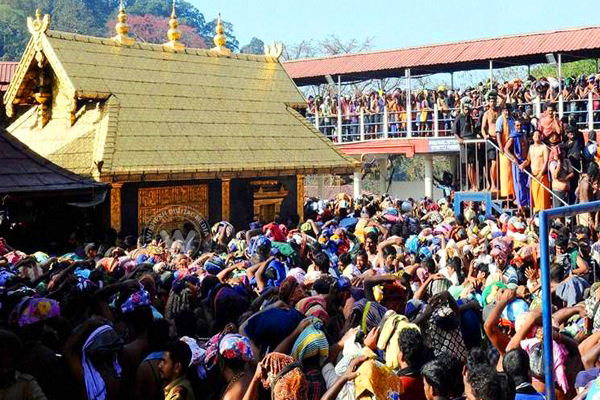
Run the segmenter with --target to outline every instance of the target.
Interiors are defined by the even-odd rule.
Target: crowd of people
[[[452,131],[461,145],[461,159],[466,167],[464,184],[471,190],[487,190],[513,202],[515,207],[532,214],[544,209],[599,199],[598,192],[598,164],[600,157],[595,130],[583,131],[573,115],[559,118],[553,102],[541,104],[543,111],[539,119],[531,115],[527,109],[524,115],[520,109],[495,92],[490,92],[483,109],[474,108],[472,98],[465,96],[460,101],[459,112],[452,125]],[[591,225],[592,221],[585,220],[585,225]]]
[[[190,246],[189,232],[173,232],[172,240],[128,236],[104,243],[81,243],[67,254],[23,253],[0,238],[0,399],[275,399],[279,400],[356,399],[405,399],[532,400],[544,398],[545,387],[542,342],[538,221],[519,212],[513,216],[492,214],[480,203],[465,203],[459,216],[453,213],[451,192],[448,198],[416,200],[364,195],[356,200],[342,194],[331,200],[306,199],[304,219],[294,225],[277,221],[237,231],[226,220],[216,224],[200,247]],[[594,398],[600,386],[600,290],[597,282],[600,242],[596,225],[574,227],[558,219],[552,222],[550,236],[555,388],[557,399]]]
[[[488,106],[490,94],[497,96],[501,103],[511,104],[521,118],[531,119],[534,114],[533,103],[535,98],[539,98],[542,102],[557,104],[561,93],[563,97],[565,115],[571,117],[575,123],[582,126],[587,124],[588,116],[588,97],[592,94],[592,107],[595,121],[600,122],[600,74],[587,76],[569,77],[563,80],[561,88],[557,79],[552,77],[538,79],[530,77],[524,81],[518,79],[503,83],[495,81],[490,86],[489,81],[463,90],[448,90],[443,84],[434,90],[413,90],[410,95],[412,135],[424,137],[434,136],[435,109],[438,113],[437,118],[439,136],[447,136],[451,134],[451,125],[457,113],[462,98],[470,97],[473,109],[483,111]],[[389,137],[402,137],[407,135],[407,91],[400,88],[396,88],[388,92],[373,90],[369,92],[342,96],[339,100],[337,94],[307,97],[308,106],[307,115],[313,122],[318,118],[318,125],[324,134],[337,140],[338,119],[341,114],[342,121],[342,141],[359,140],[360,115],[363,114],[363,121],[366,138],[379,138],[384,132],[384,107],[387,111],[387,128]]]

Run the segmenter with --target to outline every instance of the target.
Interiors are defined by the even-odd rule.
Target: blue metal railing
[[[540,249],[542,300],[543,334],[544,360],[545,376],[546,400],[555,400],[555,384],[553,355],[552,324],[552,303],[550,281],[549,254],[549,219],[554,218],[567,216],[600,210],[600,201],[592,202],[561,207],[541,211],[539,215]]]

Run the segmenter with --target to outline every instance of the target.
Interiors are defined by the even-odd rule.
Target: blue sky
[[[377,49],[384,49],[512,34],[600,24],[598,17],[598,1],[578,0],[568,3],[558,0],[451,1],[445,0],[385,0],[365,1],[349,0],[343,1],[321,0],[222,0],[214,1],[188,0],[195,4],[209,20],[220,11],[224,19],[232,22],[241,45],[246,44],[254,35],[266,42],[274,40],[291,43],[304,39],[318,39],[330,34],[335,34],[345,39],[375,36],[374,43]]]

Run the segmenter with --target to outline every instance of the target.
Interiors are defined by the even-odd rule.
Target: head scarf
[[[304,315],[295,309],[288,310],[274,307],[265,310],[250,317],[245,328],[245,332],[251,340],[262,345],[263,350],[268,348],[273,349],[283,340],[294,331],[297,326],[304,317]]]
[[[183,336],[180,340],[187,344],[191,351],[192,355],[189,366],[193,365],[197,365],[204,357],[206,353],[206,350],[200,347],[195,339],[187,336]]]
[[[360,315],[361,313],[360,325],[362,332],[366,334],[374,327],[378,326],[387,310],[387,309],[378,303],[377,302],[369,301],[365,299],[362,299],[354,303],[353,309],[359,311]]]
[[[399,334],[405,329],[415,329],[420,331],[420,328],[416,325],[409,322],[406,316],[398,314],[392,310],[388,310],[384,316],[381,327],[381,331],[377,343],[377,348],[385,352],[385,361],[387,366],[393,369],[399,369],[399,355],[400,351],[399,344]]]
[[[312,316],[317,318],[326,324],[329,320],[329,315],[327,311],[327,304],[325,298],[321,296],[314,296],[305,298],[296,303],[296,309],[308,317]]]
[[[530,368],[534,376],[543,377],[544,372],[543,350],[542,341],[536,337],[537,338],[526,339],[521,342],[521,347],[530,355]],[[565,394],[567,393],[569,386],[566,375],[565,363],[568,357],[568,352],[564,346],[553,340],[553,355],[554,369],[557,382]]]
[[[401,377],[385,365],[375,360],[367,360],[361,364],[357,371],[358,375],[355,381],[355,389],[354,394],[356,399],[370,398],[379,399],[400,399],[403,391],[402,386]]]
[[[293,307],[301,300],[306,297],[306,293],[300,285],[295,277],[291,276],[287,276],[285,280],[281,284],[279,290],[279,298],[287,304],[292,307]]]
[[[60,316],[60,307],[58,302],[54,300],[45,298],[28,298],[20,302],[16,309],[18,316],[18,323],[19,327],[23,327],[29,325],[52,318]]]
[[[236,238],[231,240],[228,245],[228,252],[236,257],[243,257],[245,251],[247,246],[245,240]]]
[[[446,278],[441,278],[443,279],[438,279],[431,282],[428,288],[428,293],[431,298],[437,294],[444,292],[448,290],[452,284],[451,281]]]
[[[308,395],[308,383],[300,367],[300,363],[295,361],[293,357],[280,353],[271,353],[266,355],[261,364],[261,381],[265,389],[271,389],[272,399],[277,400],[306,400]]]
[[[121,306],[121,311],[124,313],[128,313],[133,311],[139,307],[151,305],[149,292],[143,289],[141,289],[129,296],[125,302]]]
[[[211,227],[211,232],[214,240],[220,231],[224,230],[225,232],[225,242],[228,242],[232,237],[234,233],[234,227],[229,222],[225,221],[221,221],[213,225],[212,229]]]
[[[239,334],[226,334],[221,339],[219,345],[219,354],[225,358],[230,359],[235,359],[247,362],[251,361],[253,357],[250,341],[247,337]]]
[[[329,355],[329,344],[322,330],[322,324],[320,320],[314,317],[311,324],[307,326],[297,338],[293,346],[291,354],[296,360],[301,361],[318,355],[321,366],[325,363]]]
[[[91,359],[97,354],[101,352],[113,352],[113,363],[116,373],[120,378],[121,369],[117,357],[117,352],[123,343],[121,339],[113,328],[109,325],[103,325],[93,331],[85,342],[82,349],[82,365],[84,372],[84,378],[88,399],[93,400],[105,400],[107,396],[107,391],[105,383],[95,366],[92,364]]]
[[[510,254],[512,241],[508,238],[504,237],[498,237],[491,242],[492,246],[492,249],[490,253],[491,256],[500,258],[503,262],[507,261]]]
[[[9,283],[16,278],[16,275],[12,272],[6,269],[2,269],[1,271],[0,269],[0,287],[9,287],[10,285]]]

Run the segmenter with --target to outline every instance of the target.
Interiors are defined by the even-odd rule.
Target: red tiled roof
[[[18,62],[0,62],[0,92],[5,92],[9,85],[10,81],[18,66]]]
[[[289,75],[298,84],[324,83],[326,75],[336,76],[341,75],[348,80],[401,76],[405,69],[411,68],[412,74],[446,72],[484,68],[488,68],[488,60],[508,61],[514,63],[529,64],[546,62],[545,53],[559,53],[584,57],[600,56],[600,26],[580,28],[518,35],[415,47],[355,54],[349,54],[320,58],[296,60],[284,62],[283,65]],[[510,65],[498,63],[497,67]]]

